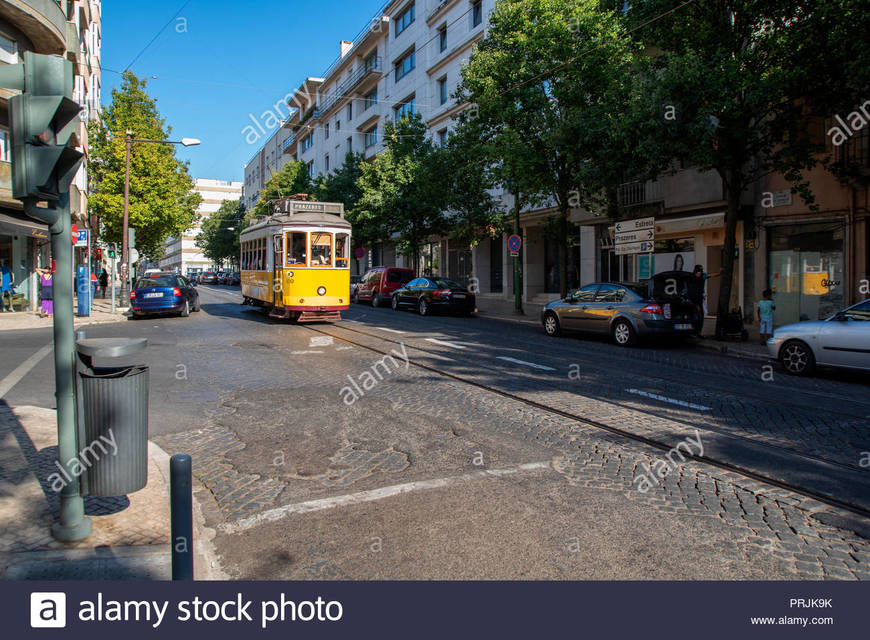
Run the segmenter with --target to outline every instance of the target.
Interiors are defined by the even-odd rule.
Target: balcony
[[[618,191],[618,206],[625,207],[646,204],[663,200],[662,182],[658,181],[633,181],[619,186]]]
[[[15,2],[6,2],[0,3],[0,18],[9,22],[16,28],[23,32],[33,44],[33,49],[36,53],[63,54],[67,51],[67,20],[63,10],[56,0],[19,0]],[[78,42],[75,49],[78,50]]]
[[[296,139],[296,132],[290,134],[290,136],[286,139],[282,145],[282,153],[289,153],[289,148],[295,143]]]
[[[320,109],[322,113],[326,114],[336,103],[348,95],[351,91],[365,80],[371,77],[380,77],[382,74],[382,65],[380,56],[367,62],[360,68],[348,79],[337,87],[333,92],[325,95],[322,100]]]

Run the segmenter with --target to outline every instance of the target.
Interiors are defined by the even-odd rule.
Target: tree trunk
[[[725,224],[724,253],[722,263],[722,269],[721,282],[717,307],[716,330],[716,339],[724,339],[725,323],[727,315],[730,311],[730,300],[732,291],[736,244],[736,231],[741,205],[741,198],[743,190],[742,172],[738,169],[730,171],[727,189],[727,208]]]
[[[562,198],[560,206],[560,237],[559,241],[560,251],[560,294],[562,298],[567,297],[568,287],[568,249],[569,245],[568,240],[568,219],[569,211],[567,199]]]

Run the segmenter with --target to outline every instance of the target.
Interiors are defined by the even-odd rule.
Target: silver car
[[[824,320],[804,322],[786,325],[775,329],[773,337],[766,343],[771,356],[779,359],[787,372],[796,375],[809,375],[817,365],[870,371],[870,299],[858,303]]]

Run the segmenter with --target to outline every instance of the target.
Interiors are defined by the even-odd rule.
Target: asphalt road
[[[150,436],[170,453],[192,453],[200,498],[226,571],[237,577],[271,579],[366,578],[607,578],[674,579],[870,578],[868,520],[835,509],[759,479],[668,452],[632,438],[626,433],[818,493],[870,510],[870,470],[860,465],[870,446],[868,377],[832,371],[810,379],[790,378],[777,367],[683,347],[622,349],[600,340],[546,337],[538,327],[482,318],[420,317],[413,313],[354,306],[337,325],[294,325],[271,320],[255,309],[241,306],[237,289],[201,285],[202,311],[187,318],[150,318],[87,328],[88,337],[143,336],[150,340],[145,358],[152,368]],[[53,407],[53,362],[46,356],[4,397],[9,404]],[[51,340],[49,331],[0,332],[0,380]]]

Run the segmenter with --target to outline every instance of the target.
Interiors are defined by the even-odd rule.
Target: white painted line
[[[237,533],[268,522],[272,522],[291,515],[323,510],[374,501],[416,491],[437,489],[477,479],[496,478],[526,472],[530,472],[551,469],[551,463],[547,461],[517,465],[501,469],[487,470],[451,477],[413,482],[389,486],[367,491],[291,504],[269,510],[232,523],[222,524],[217,527],[227,533]]]
[[[336,351],[351,350],[355,348],[351,346],[350,346],[338,346],[340,347],[336,347]]]
[[[7,393],[37,365],[53,348],[53,343],[49,343],[41,348],[12,371],[0,382],[0,398],[4,397]]]
[[[323,354],[324,352],[325,351],[311,350],[299,350],[297,351],[292,351],[291,354],[294,355],[319,354]]]
[[[320,347],[332,345],[334,342],[334,338],[331,336],[315,336],[310,338],[308,347]]]
[[[392,329],[378,326],[373,327],[373,328],[388,332],[400,334],[408,333],[405,331]]]
[[[521,365],[530,367],[541,370],[550,371],[554,371],[557,369],[554,368],[525,361],[517,359],[510,357],[501,356],[497,356],[497,358],[506,361]]]
[[[460,349],[466,349],[467,347],[459,344],[443,341],[433,338],[425,338],[426,341],[436,344],[453,348]]]
[[[702,411],[711,411],[712,408],[680,400],[670,398],[661,395],[650,393],[635,389],[626,389],[627,392],[649,398],[672,404]]]

